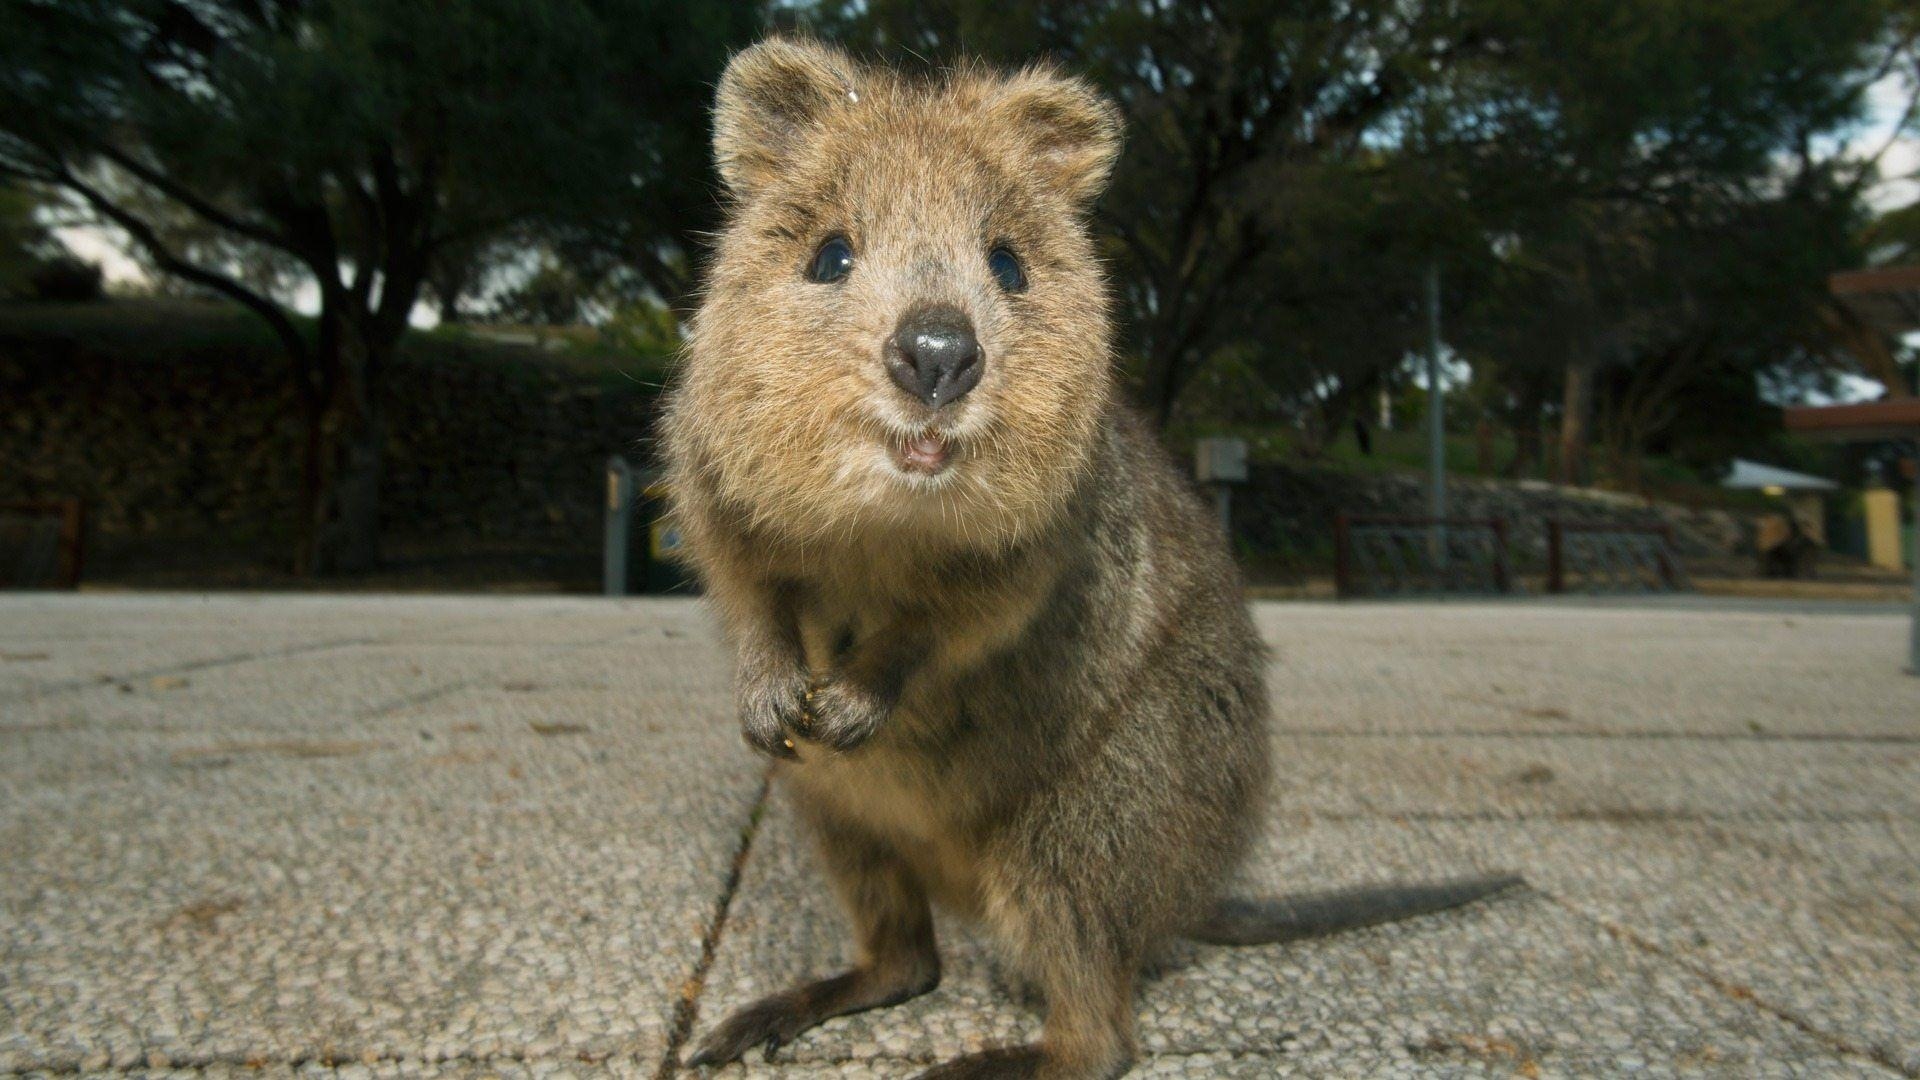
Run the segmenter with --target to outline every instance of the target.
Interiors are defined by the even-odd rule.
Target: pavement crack
[[[1920,745],[1920,734],[1861,732],[1694,732],[1666,730],[1603,730],[1583,729],[1520,731],[1493,729],[1391,730],[1356,730],[1325,728],[1276,729],[1276,738],[1404,740],[1540,740],[1729,742],[1734,743],[1827,743],[1881,745]]]
[[[0,701],[16,701],[102,686],[136,683],[158,677],[184,674],[246,663],[258,660],[282,659],[297,655],[346,647],[380,644],[384,639],[357,637],[332,639],[271,650],[261,650],[150,668],[115,676],[101,676],[57,682],[0,697]]]
[[[355,719],[364,721],[386,716],[448,696],[466,689],[476,683],[475,679],[462,679],[454,682],[399,697],[379,704],[357,714]]]
[[[684,985],[675,1006],[667,1044],[661,1061],[654,1075],[655,1080],[668,1080],[680,1071],[680,1054],[689,1040],[698,1015],[699,1002],[705,990],[705,982],[715,958],[759,828],[765,812],[771,789],[772,771],[770,767],[762,776],[761,784],[740,834],[739,843],[709,923],[702,937],[700,952],[693,971]]]
[[[30,1075],[70,1076],[126,1075],[143,1076],[165,1071],[180,1072],[237,1071],[256,1072],[271,1066],[283,1066],[295,1072],[317,1069],[333,1070],[353,1066],[412,1066],[446,1064],[484,1067],[501,1062],[524,1064],[539,1060],[515,1049],[491,1053],[459,1053],[426,1057],[388,1051],[371,1051],[355,1054],[320,1051],[282,1057],[257,1054],[160,1055],[131,1061],[123,1060],[99,1066],[72,1058],[27,1064],[20,1072]],[[8,1076],[20,1075],[9,1071]]]
[[[1300,820],[1314,822],[1351,823],[1377,822],[1459,824],[1519,824],[1539,822],[1591,823],[1627,826],[1702,823],[1731,824],[1882,825],[1919,820],[1911,815],[1888,812],[1803,812],[1735,811],[1724,812],[1632,807],[1594,807],[1528,811],[1430,811],[1381,809],[1365,811],[1317,811],[1305,807],[1291,812]]]
[[[1920,1072],[1906,1065],[1878,1046],[1859,1044],[1825,1029],[1788,1008],[1770,1002],[1750,987],[1722,976],[1706,965],[1681,956],[1629,927],[1567,901],[1552,892],[1535,887],[1533,891],[1543,899],[1575,917],[1596,925],[1610,936],[1652,956],[1688,971],[1731,999],[1744,1003],[1792,1027],[1837,1053],[1865,1059],[1902,1076],[1920,1080]]]

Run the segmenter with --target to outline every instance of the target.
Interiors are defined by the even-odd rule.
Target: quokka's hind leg
[[[1027,962],[1046,1001],[1046,1018],[1041,1040],[1033,1045],[993,1049],[952,1060],[920,1074],[915,1080],[1011,1080],[1108,1080],[1126,1073],[1135,1055],[1133,990],[1139,961],[1120,935],[1096,925],[1097,919],[1077,917],[1065,899],[1048,909],[1024,911],[1028,926],[1019,936],[1027,943]]]
[[[820,839],[828,870],[854,923],[859,956],[850,970],[777,993],[743,1007],[710,1032],[687,1062],[689,1066],[718,1065],[735,1060],[751,1049],[761,1046],[768,1057],[805,1031],[833,1017],[897,1004],[933,990],[940,981],[940,967],[929,903],[921,885],[902,861],[882,846],[841,833],[824,832]]]

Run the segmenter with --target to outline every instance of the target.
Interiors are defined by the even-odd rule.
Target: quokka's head
[[[1037,68],[1006,75],[966,69],[918,82],[809,42],[771,39],[736,56],[721,79],[714,116],[718,169],[732,196],[670,422],[678,458],[761,526],[809,540],[882,532],[965,545],[1012,542],[1058,514],[1086,463],[1113,389],[1106,293],[1085,218],[1120,149],[1121,122],[1113,104],[1083,82]]]

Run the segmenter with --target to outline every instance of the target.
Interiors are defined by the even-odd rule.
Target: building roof
[[[1832,294],[1868,322],[1891,334],[1920,329],[1920,264],[1841,271],[1830,275],[1829,287]]]
[[[1723,485],[1728,488],[1762,490],[1771,488],[1789,491],[1835,491],[1838,486],[1834,481],[1819,477],[1783,469],[1744,459],[1735,459]]]
[[[1794,406],[1783,410],[1787,430],[1813,438],[1860,441],[1920,437],[1920,398],[1893,398],[1873,402],[1825,406]]]

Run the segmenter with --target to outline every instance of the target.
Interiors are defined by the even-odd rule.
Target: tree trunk
[[[1141,404],[1152,419],[1156,428],[1164,430],[1170,421],[1178,389],[1177,383],[1179,359],[1176,355],[1157,355],[1149,351],[1144,357],[1143,400]]]
[[[1542,475],[1544,456],[1542,430],[1546,391],[1543,377],[1529,373],[1516,389],[1511,428],[1515,443],[1513,457],[1504,469],[1504,475],[1509,478],[1536,477]]]
[[[323,328],[320,358],[323,370],[331,373],[319,397],[308,406],[302,512],[303,537],[295,571],[309,576],[373,570],[380,562],[379,526],[380,490],[385,433],[375,383],[387,347],[370,342],[363,326],[337,326],[330,332]]]
[[[1565,485],[1583,485],[1589,480],[1588,453],[1591,436],[1591,418],[1594,366],[1592,361],[1584,358],[1570,362],[1566,370],[1560,440],[1560,452],[1556,472],[1556,482]]]
[[[1524,421],[1513,428],[1515,444],[1513,455],[1503,474],[1512,479],[1537,477],[1542,472],[1543,456],[1543,444],[1540,419],[1537,414],[1530,422]]]

